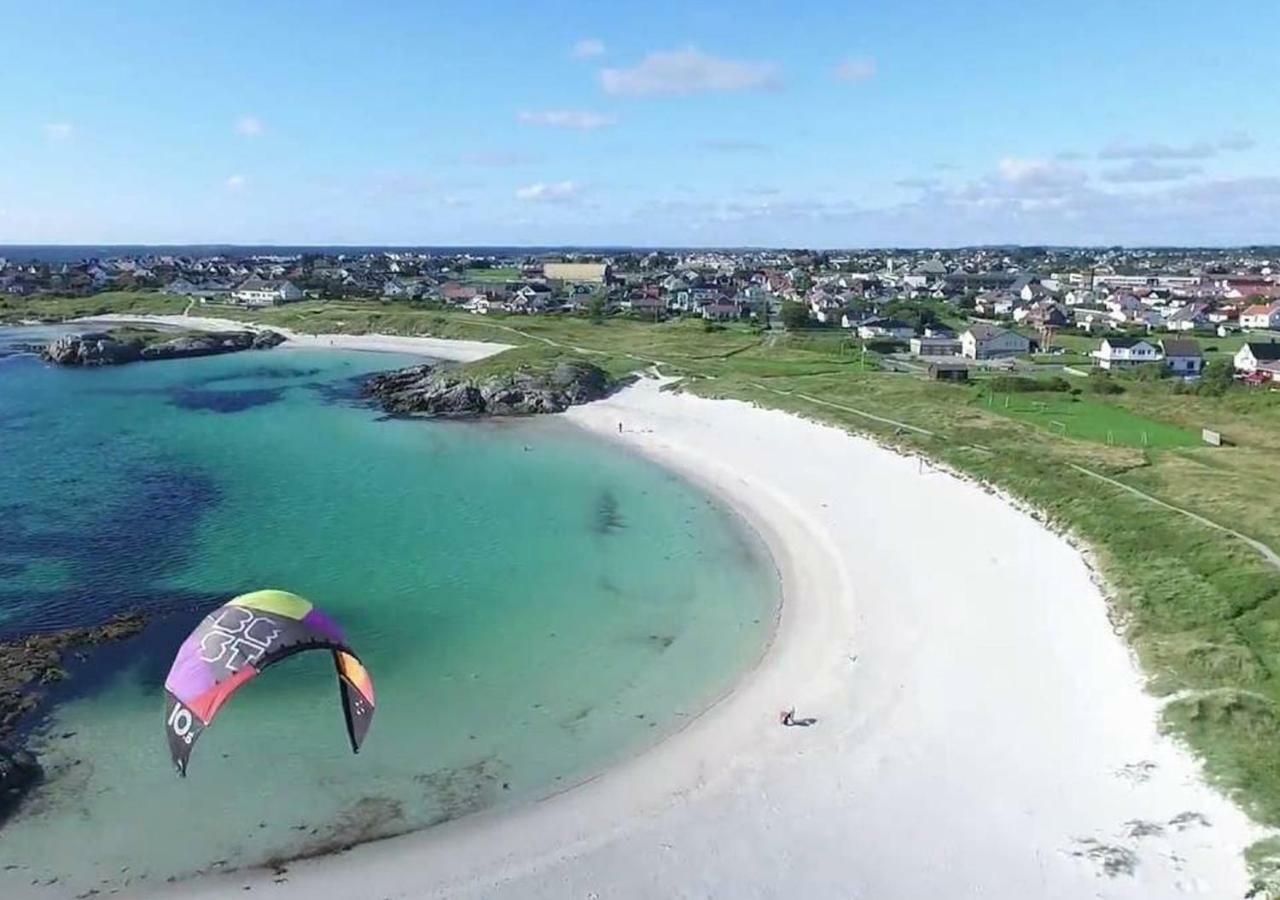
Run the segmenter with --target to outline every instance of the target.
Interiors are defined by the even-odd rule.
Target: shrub
[[[1088,379],[1088,388],[1091,392],[1102,395],[1113,395],[1125,392],[1123,386],[1114,381],[1109,374],[1098,372],[1093,372]]]
[[[1041,379],[1021,376],[1005,375],[999,375],[990,379],[989,386],[994,393],[1037,392],[1069,392],[1072,386],[1065,378],[1058,376],[1046,379]]]

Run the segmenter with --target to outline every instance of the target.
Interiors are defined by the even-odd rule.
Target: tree
[[[591,322],[598,325],[603,323],[605,315],[605,305],[603,296],[597,293],[592,295],[589,299],[587,305],[588,316]]]
[[[785,301],[781,304],[780,315],[783,323],[788,330],[802,329],[808,327],[810,323],[808,307],[803,304],[793,301]]]
[[[1231,361],[1224,359],[1217,359],[1209,362],[1205,367],[1197,387],[1197,392],[1210,396],[1220,396],[1226,393],[1234,384],[1234,367]]]

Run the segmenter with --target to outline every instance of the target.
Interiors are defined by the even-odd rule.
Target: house
[[[742,317],[743,309],[739,304],[733,302],[721,300],[704,305],[701,310],[702,317],[707,320],[719,321],[737,319]]]
[[[1204,361],[1199,342],[1193,339],[1181,338],[1163,339],[1160,344],[1166,366],[1175,376],[1191,379],[1198,378],[1203,371]]]
[[[877,318],[859,325],[857,332],[861,339],[882,339],[905,340],[914,336],[916,330],[907,323],[891,318]]]
[[[241,283],[231,294],[232,301],[250,307],[272,306],[284,303],[297,301],[303,298],[303,292],[289,281],[264,280],[254,276]]]
[[[1096,360],[1098,367],[1106,370],[1127,368],[1142,364],[1160,361],[1163,357],[1160,347],[1146,340],[1132,337],[1109,337],[1103,339],[1099,349],[1092,352],[1091,356]]]
[[[1236,353],[1233,360],[1235,371],[1247,375],[1253,375],[1261,372],[1270,374],[1274,381],[1275,373],[1280,373],[1280,343],[1273,341],[1267,342],[1247,341]]]
[[[960,341],[955,338],[939,338],[927,337],[914,337],[909,340],[910,352],[914,355],[920,357],[958,356],[961,352],[962,346]]]
[[[928,366],[928,375],[931,380],[940,381],[967,382],[969,373],[968,368],[964,363],[944,362],[934,362]]]
[[[1280,303],[1273,303],[1269,304],[1249,306],[1240,313],[1239,322],[1241,328],[1263,330],[1280,330]]]
[[[962,356],[977,360],[1009,357],[1024,355],[1030,352],[1031,341],[1024,336],[1010,330],[987,324],[978,324],[972,326],[961,335]]]
[[[1166,314],[1164,324],[1166,329],[1170,331],[1191,331],[1206,324],[1209,320],[1207,303],[1190,303],[1174,309]]]

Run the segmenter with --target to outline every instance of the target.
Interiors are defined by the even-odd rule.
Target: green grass
[[[481,316],[416,309],[403,303],[305,303],[234,316],[310,332],[384,332],[499,341],[519,346],[478,367],[545,366],[565,354],[582,355],[616,375],[662,360],[664,372],[687,376],[686,389],[704,395],[738,398],[864,433],[901,450],[921,453],[1035,506],[1051,524],[1089,542],[1110,588],[1116,615],[1157,693],[1182,697],[1166,709],[1163,726],[1186,739],[1205,760],[1210,774],[1265,824],[1280,824],[1280,574],[1243,542],[1085,475],[1075,465],[1112,477],[1280,548],[1280,521],[1271,498],[1280,496],[1280,394],[1238,389],[1221,398],[1176,392],[1173,383],[1126,381],[1124,393],[1106,398],[1057,394],[1014,395],[1007,410],[1000,394],[989,407],[978,387],[935,383],[916,376],[875,371],[875,358],[850,351],[836,331],[762,335],[738,324],[708,333],[700,322],[677,320],[654,324],[612,318],[600,325],[569,316]],[[1217,449],[1198,443],[1202,426],[1221,431],[1233,445]],[[860,416],[854,409],[929,430],[928,437]],[[172,311],[171,300],[145,294],[159,311]],[[1097,340],[1071,334],[1072,350]],[[1231,346],[1225,341],[1202,339],[1202,346]]]
[[[1199,433],[1137,414],[1106,402],[1068,395],[1036,394],[984,395],[976,401],[990,411],[1035,425],[1059,436],[1121,446],[1156,449],[1197,446],[1201,441]]]
[[[492,268],[472,268],[464,271],[462,278],[467,281],[488,282],[501,282],[519,280],[521,276],[521,270],[516,267],[494,267]]]
[[[46,297],[14,297],[0,294],[0,323],[14,323],[25,320],[38,320],[46,322],[58,322],[73,318],[111,313],[141,313],[174,314],[181,313],[188,303],[185,298],[153,292],[107,292],[86,297],[68,298]]]

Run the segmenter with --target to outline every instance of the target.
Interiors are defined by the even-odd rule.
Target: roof
[[[1198,357],[1202,356],[1199,341],[1192,339],[1166,339],[1161,341],[1161,346],[1165,355],[1169,357]]]
[[[1270,316],[1280,309],[1280,303],[1275,303],[1271,304],[1256,304],[1248,307],[1240,314],[1248,316]]]
[[[970,326],[965,333],[971,334],[975,339],[980,341],[993,339],[1009,332],[1008,330],[1000,327],[986,324],[978,324]]]
[[[1113,348],[1130,348],[1142,343],[1152,345],[1152,342],[1144,338],[1130,337],[1107,337],[1102,341]]]
[[[1263,361],[1280,361],[1280,343],[1273,341],[1269,342],[1246,342],[1245,346],[1250,350],[1256,360]]]

